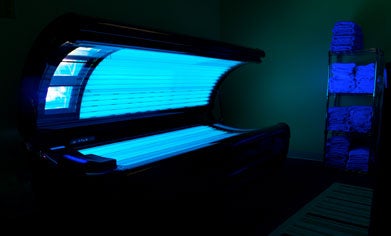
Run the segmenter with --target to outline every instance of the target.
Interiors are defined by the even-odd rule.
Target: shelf
[[[339,52],[329,52],[327,95],[324,146],[324,162],[327,167],[339,169],[346,171],[368,172],[372,163],[376,157],[380,118],[384,85],[384,57],[382,49],[372,48],[373,49]]]

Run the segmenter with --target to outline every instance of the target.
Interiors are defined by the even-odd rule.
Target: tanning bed
[[[19,127],[29,150],[41,159],[45,160],[57,167],[74,170],[87,174],[130,171],[188,155],[195,156],[200,150],[221,151],[221,156],[230,156],[233,150],[245,150],[247,146],[255,150],[258,156],[268,153],[278,156],[286,156],[289,139],[289,127],[283,123],[263,129],[240,129],[221,124],[213,113],[221,84],[233,70],[249,63],[260,63],[264,55],[264,51],[221,42],[115,23],[107,20],[73,14],[66,14],[56,19],[43,30],[36,40],[28,56],[23,75],[20,102]]]

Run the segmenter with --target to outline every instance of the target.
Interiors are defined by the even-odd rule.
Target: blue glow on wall
[[[116,159],[118,167],[126,169],[135,167],[161,160],[167,158],[214,144],[220,140],[236,135],[240,134],[240,132],[230,132],[221,130],[208,126],[201,125],[174,131],[139,138],[90,148],[78,150],[81,153],[85,155],[92,154],[108,158]]]

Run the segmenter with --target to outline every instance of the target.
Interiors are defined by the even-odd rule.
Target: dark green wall
[[[323,153],[328,67],[328,52],[331,41],[333,27],[336,21],[343,20],[354,21],[361,26],[364,34],[364,47],[369,48],[379,47],[384,50],[386,62],[391,60],[391,2],[387,0],[338,0],[320,1],[302,0],[298,1],[288,0],[247,0],[243,1],[229,0],[223,0],[221,11],[221,39],[230,42],[258,48],[265,50],[266,56],[263,63],[238,72],[224,86],[223,104],[235,104],[224,110],[227,123],[245,127],[264,127],[279,122],[286,122],[291,127],[290,157],[294,157],[321,160]]]

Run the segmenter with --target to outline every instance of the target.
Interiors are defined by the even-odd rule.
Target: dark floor
[[[34,226],[39,229],[40,225],[44,229],[47,221],[55,222],[65,230],[70,230],[74,226],[83,226],[91,232],[105,225],[104,229],[129,231],[138,233],[131,235],[151,235],[147,232],[158,231],[165,234],[188,235],[188,232],[210,235],[267,235],[303,206],[327,188],[334,182],[338,182],[373,188],[377,185],[373,175],[337,171],[325,168],[320,162],[288,158],[282,167],[250,181],[244,186],[231,189],[227,188],[217,194],[208,196],[202,195],[201,198],[209,198],[202,200],[195,198],[190,198],[176,205],[177,209],[173,209],[169,206],[160,208],[149,208],[142,216],[128,205],[121,209],[121,203],[115,205],[117,209],[109,212],[96,210],[104,203],[95,202],[91,199],[82,199],[93,203],[94,215],[84,217],[80,215],[76,208],[59,215],[55,205],[65,205],[67,199],[59,199],[51,202],[52,206],[45,206],[49,209],[43,212],[38,210],[33,199],[20,208],[25,207],[23,214],[15,219],[30,222],[41,223]],[[380,230],[381,226],[376,220],[376,225]],[[42,213],[48,214],[42,218]],[[92,216],[95,222],[91,223]],[[74,196],[76,200],[79,196]]]
[[[268,179],[254,182],[254,186],[262,186],[262,189],[257,189],[257,187],[253,187],[244,198],[248,198],[249,205],[245,205],[240,211],[248,213],[244,219],[241,214],[237,214],[236,224],[233,229],[240,235],[242,231],[246,235],[266,235],[276,228],[280,224],[311,200],[335,182],[351,184],[359,186],[374,187],[374,178],[367,174],[350,173],[328,169],[324,167],[321,163],[307,160],[288,159],[282,169],[278,172],[271,174]]]

